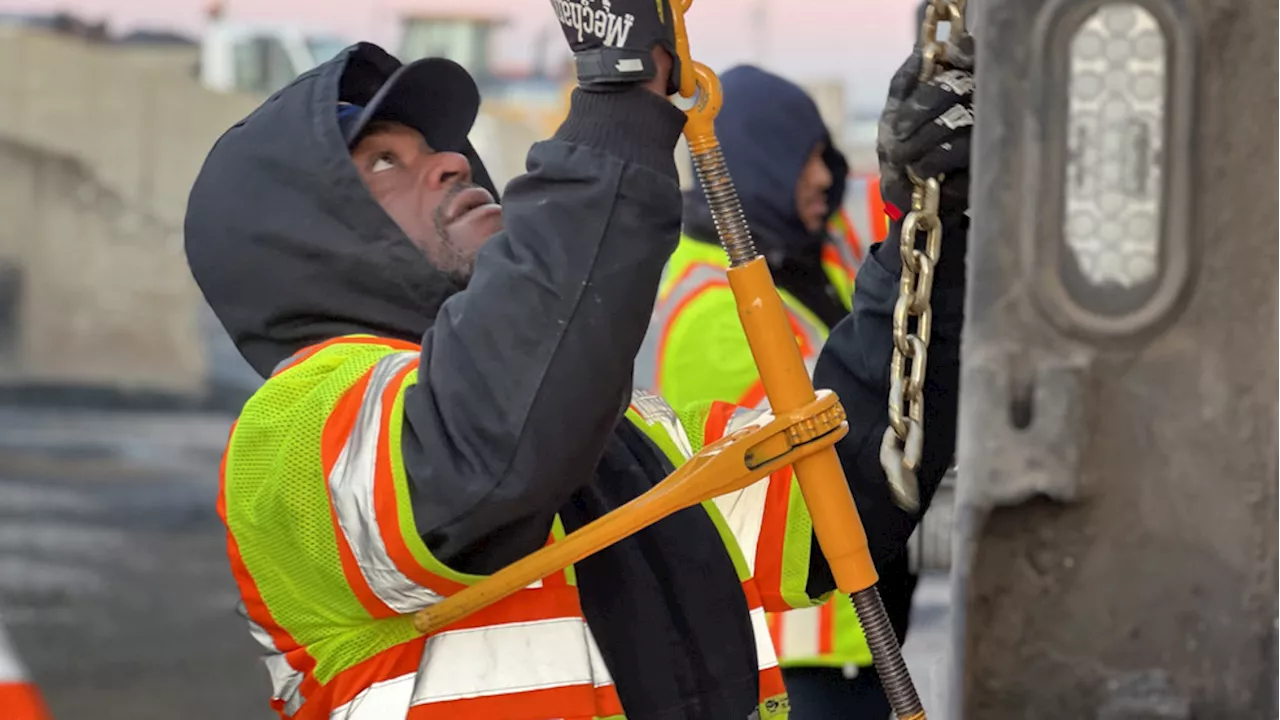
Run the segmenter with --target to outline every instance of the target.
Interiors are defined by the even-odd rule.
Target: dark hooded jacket
[[[191,192],[185,231],[189,263],[202,291],[242,353],[263,376],[297,350],[340,334],[362,332],[422,343],[419,383],[406,392],[403,451],[416,527],[438,559],[463,572],[489,573],[542,546],[557,511],[570,532],[647,491],[672,470],[662,451],[622,417],[630,391],[632,363],[646,328],[662,268],[679,238],[680,200],[673,154],[684,116],[669,104],[641,89],[601,95],[575,91],[568,118],[552,139],[532,147],[525,175],[509,183],[504,196],[504,230],[485,243],[466,289],[454,287],[430,265],[366,191],[339,135],[335,109],[339,99],[362,104],[398,64],[375,46],[359,45],[301,77],[224,135],[211,152]],[[674,515],[576,565],[581,604],[629,716],[635,720],[747,718],[758,703],[755,641],[735,569],[709,516],[696,507]],[[854,369],[843,381],[867,387],[881,416],[883,369],[866,369],[857,353],[840,366]],[[810,590],[819,594],[834,586],[819,554],[815,557]],[[888,348],[887,314],[866,329]]]
[[[813,100],[797,85],[753,66],[737,66],[720,75],[725,103],[715,121],[716,132],[758,250],[766,257],[775,280],[831,328],[848,312],[836,288],[828,281],[821,264],[822,248],[827,239],[825,231],[811,232],[804,226],[796,206],[796,188],[803,169],[815,147],[824,145],[823,158],[833,179],[827,193],[828,206],[833,212],[842,204],[848,165],[842,153],[832,145],[829,132]],[[718,238],[702,187],[697,181],[686,196],[683,221],[686,234],[696,240],[716,244]]]

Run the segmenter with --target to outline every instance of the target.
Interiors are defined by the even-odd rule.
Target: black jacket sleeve
[[[833,329],[815,368],[814,386],[835,390],[848,414],[849,432],[836,447],[866,532],[872,557],[881,574],[905,553],[907,541],[938,487],[955,453],[961,330],[963,324],[965,228],[946,233],[958,240],[944,245],[932,295],[933,324],[926,371],[923,459],[918,473],[922,510],[912,516],[894,505],[879,456],[882,438],[888,425],[887,406],[892,349],[892,314],[898,296],[901,264],[896,222],[887,240],[874,247],[857,274],[852,313]],[[824,591],[835,587],[816,546],[809,590]]]
[[[489,573],[542,546],[556,511],[576,489],[590,481],[606,442],[629,401],[633,360],[645,332],[663,267],[678,241],[681,204],[673,153],[684,123],[684,114],[662,98],[640,88],[620,93],[599,94],[574,91],[569,116],[552,139],[535,145],[528,155],[527,173],[507,185],[503,205],[504,231],[490,240],[479,254],[469,288],[446,301],[433,328],[424,337],[418,385],[406,392],[403,452],[417,529],[438,559],[462,572]]]

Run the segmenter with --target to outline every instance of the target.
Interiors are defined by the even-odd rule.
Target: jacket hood
[[[446,298],[462,288],[432,266],[368,192],[352,160],[339,128],[337,109],[339,101],[365,105],[401,63],[374,44],[360,43],[304,74],[219,138],[206,159],[190,193],[184,228],[184,243],[191,271],[206,299],[243,356],[261,376],[267,376],[279,362],[307,346],[342,334],[367,333],[419,342]],[[471,163],[474,181],[498,195],[470,144],[463,150]]]
[[[841,205],[848,168],[844,155],[830,144],[830,135],[813,100],[798,85],[753,66],[737,66],[720,75],[724,101],[714,127],[758,249],[775,269],[793,261],[816,262],[826,237],[825,232],[810,233],[801,221],[795,202],[796,187],[803,167],[814,147],[822,141],[828,146],[824,157],[834,181],[828,192],[828,204],[833,212]],[[701,183],[695,179],[694,189],[686,195],[685,230],[698,239],[715,241],[716,235]]]

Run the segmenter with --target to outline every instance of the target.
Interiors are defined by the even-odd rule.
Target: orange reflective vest
[[[839,240],[835,247],[841,252],[852,258],[853,268],[856,272],[871,245],[882,241],[888,236],[889,220],[879,188],[879,176],[873,175],[851,175],[847,180],[844,206],[833,215],[828,225],[828,231],[833,240]]]
[[[634,379],[636,386],[652,390],[678,408],[713,399],[749,407],[760,407],[766,398],[737,317],[737,310],[725,273],[729,263],[721,247],[684,236],[664,269],[648,333],[636,358]],[[831,216],[821,261],[824,273],[847,307],[851,309],[854,280],[868,249],[887,235],[889,223],[879,191],[878,176],[850,176],[846,192],[846,206]],[[811,371],[829,331],[823,323],[786,290],[779,289],[800,349]]]
[[[830,242],[823,249],[823,264],[838,289],[851,297],[854,277],[871,245],[883,241],[888,233],[889,221],[879,189],[879,178],[875,175],[853,175],[847,179],[845,205],[830,218],[827,229]],[[833,273],[837,269],[841,270],[840,274]],[[842,282],[841,275],[848,280]]]
[[[706,401],[725,401],[748,407],[765,407],[767,399],[737,314],[737,307],[725,273],[729,262],[720,246],[683,237],[664,271],[648,332],[636,361],[634,383],[664,397],[677,408]],[[769,626],[782,666],[870,667],[872,659],[850,600],[839,595],[822,606],[769,615]],[[846,206],[830,218],[822,264],[826,275],[851,310],[854,279],[869,247],[887,237],[888,225],[876,175],[850,177],[846,193]],[[788,291],[778,289],[802,355],[811,373],[830,330]]]
[[[736,304],[726,278],[727,259],[720,247],[686,237],[682,238],[665,268],[648,331],[637,356],[633,383],[665,398],[676,408],[717,400],[748,407],[760,407],[765,401],[765,394],[737,316]],[[780,289],[793,331],[810,371],[827,334],[827,328],[789,293]],[[830,268],[835,277],[843,277],[843,266]]]
[[[419,346],[370,336],[348,336],[309,348],[276,372],[249,401],[233,429],[223,461],[218,510],[228,529],[228,552],[252,635],[262,645],[273,688],[272,706],[286,718],[526,720],[620,718],[624,710],[580,606],[572,567],[535,583],[519,593],[427,637],[412,628],[411,614],[482,578],[452,570],[434,557],[415,529],[400,449],[404,392],[418,381]],[[764,612],[820,604],[805,594],[811,532],[808,514],[787,471],[704,505],[737,568],[755,629],[762,719],[785,717],[787,703]],[[751,420],[730,406],[715,403],[679,416],[658,398],[638,392],[626,416],[678,465],[700,446]],[[548,543],[564,535],[558,517]]]

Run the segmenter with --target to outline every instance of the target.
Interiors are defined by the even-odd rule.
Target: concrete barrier
[[[190,403],[205,397],[210,383],[209,326],[201,321],[203,302],[186,266],[180,235],[187,193],[210,146],[220,134],[254,108],[257,98],[213,93],[200,88],[192,72],[194,57],[189,49],[124,47],[9,26],[0,30],[0,64],[17,70],[0,76],[0,88],[8,109],[0,117],[0,210],[7,221],[0,229],[0,393],[47,397],[70,390],[163,396]]]
[[[203,341],[192,321],[200,304],[186,270],[177,228],[113,191],[77,159],[0,138],[0,213],[8,220],[0,230],[0,267],[4,267],[5,303],[0,309],[0,382],[11,385],[110,385],[125,390],[147,390],[183,394],[199,393],[204,377]]]

